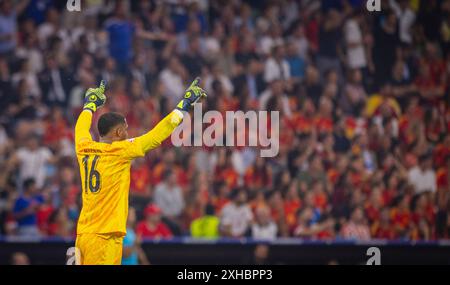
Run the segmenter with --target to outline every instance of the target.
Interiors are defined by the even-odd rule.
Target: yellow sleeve
[[[88,110],[83,110],[85,111],[82,111],[78,118],[75,128],[75,145],[77,145],[82,142],[88,141],[92,141],[92,138],[90,133],[90,129],[92,121],[92,112]]]
[[[127,151],[125,155],[127,158],[131,159],[142,156],[147,152],[161,145],[161,144],[174,130],[181,122],[183,118],[183,113],[178,110],[174,110],[156,125],[152,130],[145,134],[141,136],[134,139],[128,140],[128,144]]]

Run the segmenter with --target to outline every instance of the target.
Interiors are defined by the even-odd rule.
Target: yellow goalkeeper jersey
[[[75,126],[75,146],[77,158],[79,164],[82,186],[82,207],[77,226],[77,234],[96,233],[113,233],[126,234],[126,223],[128,212],[128,202],[130,179],[130,172],[131,162],[134,158],[143,157],[146,152],[159,146],[173,131],[181,123],[183,115],[180,111],[175,110],[158,123],[156,127],[147,133],[139,137],[121,141],[114,142],[110,144],[93,141],[89,131],[91,126],[92,118],[92,111],[85,110],[80,115]]]

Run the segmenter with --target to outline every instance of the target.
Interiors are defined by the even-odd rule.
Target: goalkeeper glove
[[[86,91],[85,95],[84,102],[83,110],[89,110],[93,112],[97,111],[96,110],[104,105],[106,100],[106,96],[104,95],[105,87],[105,82],[106,81],[102,80],[99,87],[97,88],[90,88]]]
[[[206,93],[203,89],[199,87],[200,79],[201,78],[197,77],[185,92],[184,98],[182,99],[176,107],[176,109],[183,111],[188,111],[190,107],[194,106],[202,97],[207,97]]]

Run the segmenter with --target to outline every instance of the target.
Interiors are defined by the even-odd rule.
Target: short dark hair
[[[31,186],[35,185],[35,179],[33,178],[29,178],[25,179],[23,183],[23,187],[25,191],[29,190]]]
[[[168,169],[164,171],[162,177],[163,175],[163,180],[167,180],[173,173],[174,172],[170,169]]]
[[[215,209],[213,205],[209,204],[207,204],[205,208],[205,214],[211,216],[213,216],[215,213]]]
[[[125,122],[125,117],[120,114],[112,112],[110,112],[104,114],[100,116],[97,126],[100,136],[104,136],[108,134],[111,130],[111,129],[120,124],[126,123]]]

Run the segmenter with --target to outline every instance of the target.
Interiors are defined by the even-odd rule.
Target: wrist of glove
[[[178,110],[187,112],[192,107],[203,97],[207,97],[206,93],[203,89],[199,87],[200,82],[200,78],[197,77],[185,92],[184,97],[178,104],[176,107]]]
[[[84,99],[84,103],[83,110],[89,110],[93,112],[96,112],[98,108],[103,107],[106,101],[106,96],[104,95],[105,87],[105,83],[102,79],[100,86],[97,88],[90,88],[86,91]]]

